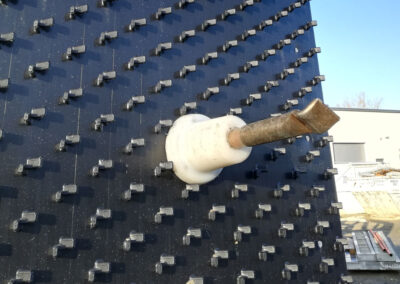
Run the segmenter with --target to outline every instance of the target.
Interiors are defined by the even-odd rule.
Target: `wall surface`
[[[376,159],[384,159],[384,162],[389,164],[394,167],[400,167],[400,131],[398,131],[400,123],[400,112],[381,111],[352,111],[336,110],[335,112],[340,116],[341,120],[329,130],[329,134],[334,136],[334,143],[365,143],[366,162],[376,162]]]
[[[165,139],[172,122],[185,113],[198,113],[213,117],[236,114],[249,123],[275,114],[303,108],[316,98],[322,98],[319,69],[309,2],[290,0],[245,1],[241,0],[130,0],[24,1],[1,0],[0,15],[0,79],[8,80],[8,87],[3,81],[0,96],[0,126],[3,136],[0,142],[0,282],[75,283],[96,282],[119,283],[245,283],[247,278],[255,283],[308,283],[345,283],[346,267],[340,244],[341,230],[331,169],[329,146],[319,143],[327,134],[309,135],[256,147],[244,163],[225,168],[217,179],[198,188],[181,182],[171,170],[165,154]],[[88,5],[88,10],[76,7],[70,5]],[[70,135],[79,135],[80,139],[72,141]],[[73,19],[64,20],[72,10]],[[36,108],[46,108],[41,116]],[[189,280],[192,274],[200,277]],[[49,62],[48,68],[40,62]]]

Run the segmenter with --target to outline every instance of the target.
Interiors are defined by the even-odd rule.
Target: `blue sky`
[[[360,92],[365,92],[366,98],[371,99],[383,98],[381,109],[393,109],[400,110],[400,0],[312,0],[311,5],[313,19],[318,21],[318,26],[314,28],[317,46],[322,47],[322,53],[318,55],[321,74],[326,75],[326,81],[322,83],[325,102],[333,107],[347,99],[355,98]]]

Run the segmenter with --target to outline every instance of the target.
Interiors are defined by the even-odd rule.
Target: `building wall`
[[[385,176],[377,176],[370,174],[380,169],[387,168],[395,168],[400,169],[400,112],[390,111],[350,110],[335,109],[335,112],[339,115],[341,119],[328,133],[333,136],[334,142],[330,145],[332,153],[333,166],[338,169],[338,175],[335,176],[336,187],[339,201],[343,203],[342,217],[352,215],[365,214],[373,218],[396,218],[400,217],[400,173],[392,173]],[[335,160],[335,143],[364,143],[365,158],[363,162],[347,163],[342,163]],[[349,154],[350,160],[358,155]]]
[[[334,143],[365,143],[365,152],[366,162],[376,162],[377,159],[384,159],[384,162],[394,167],[400,167],[400,112],[378,111],[366,111],[360,110],[354,111],[350,110],[336,109],[335,112],[339,115],[341,119],[328,133],[334,137]],[[333,162],[336,164],[335,159]]]

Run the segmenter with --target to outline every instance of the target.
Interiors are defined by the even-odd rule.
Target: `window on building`
[[[365,156],[365,154],[364,143],[333,143],[334,160],[336,164],[345,163],[361,163],[366,161]]]

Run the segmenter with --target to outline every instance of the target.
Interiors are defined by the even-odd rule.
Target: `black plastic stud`
[[[325,179],[329,179],[333,177],[333,176],[338,174],[338,169],[334,168],[330,168],[326,169],[323,175]]]
[[[129,236],[124,240],[123,245],[122,247],[124,251],[129,251],[131,250],[133,245],[145,244],[145,235],[144,233],[140,233],[135,231],[131,231],[129,234]]]
[[[80,135],[75,135],[75,134],[73,135],[68,135],[57,144],[56,143],[55,149],[56,151],[61,152],[65,152],[67,149],[66,145],[71,145],[78,144],[80,141]]]
[[[280,108],[282,111],[286,111],[291,109],[294,106],[298,105],[298,100],[296,99],[288,99],[284,104],[280,106]]]
[[[223,52],[227,52],[230,48],[238,45],[238,41],[236,40],[230,40],[232,41],[228,41],[223,44],[225,45],[222,45],[221,49]]]
[[[145,103],[145,96],[132,96],[124,105],[123,103],[122,109],[125,110],[129,111],[133,109],[133,108],[139,104],[141,104]]]
[[[322,148],[326,146],[331,142],[333,142],[333,136],[325,136],[323,137],[315,143],[315,146],[318,147]]]
[[[165,268],[167,266],[171,267],[176,265],[176,263],[175,256],[171,255],[162,254],[160,257],[160,261],[155,264],[155,272],[158,274],[163,274],[163,271]]]
[[[97,208],[96,211],[95,215],[92,215],[89,219],[89,225],[90,229],[94,229],[98,226],[98,222],[102,220],[110,220],[112,217],[112,210],[110,209]]]
[[[30,30],[31,35],[32,34],[36,34],[40,33],[41,30],[45,30],[46,31],[50,29],[54,24],[54,18],[51,17],[51,18],[42,19],[38,20],[34,20],[33,25]]]
[[[194,0],[181,0],[177,3],[177,7],[180,9],[181,9],[185,8],[188,4],[193,3],[196,1]]]
[[[192,275],[188,278],[190,279],[185,283],[190,284],[204,284],[204,278],[199,276]]]
[[[12,45],[14,41],[15,35],[12,31],[11,33],[8,33],[0,34],[0,44],[8,45]]]
[[[200,25],[200,29],[203,31],[205,31],[211,26],[216,25],[217,20],[215,19],[209,19],[205,21]]]
[[[63,96],[61,96],[58,100],[58,104],[62,105],[63,104],[69,104],[70,99],[75,99],[83,96],[83,89],[81,88],[77,88],[79,89],[72,89],[66,92],[64,92]]]
[[[274,47],[275,49],[279,49],[280,50],[285,46],[289,45],[293,42],[289,39],[282,39],[284,40],[280,40]]]
[[[314,86],[322,82],[323,81],[325,81],[325,76],[323,75],[317,75],[319,76],[315,76],[309,83],[310,85]]]
[[[163,18],[165,15],[173,13],[172,12],[172,7],[167,7],[163,8],[159,8],[155,14],[154,13],[153,17],[155,20],[159,20]]]
[[[67,50],[62,56],[62,61],[68,61],[73,59],[73,55],[78,56],[86,52],[86,47],[85,45],[81,45],[79,46],[75,46],[67,48]]]
[[[232,74],[228,74],[227,77],[222,80],[223,85],[229,85],[232,81],[240,79],[240,74],[238,73],[230,73]]]
[[[3,92],[7,91],[7,90],[9,86],[9,81],[11,80],[7,79],[0,79],[0,92]]]
[[[240,4],[238,5],[238,9],[242,11],[246,9],[247,7],[252,6],[254,5],[254,1],[252,0],[246,0],[244,1]]]
[[[222,13],[220,14],[218,18],[221,20],[226,20],[228,17],[236,14],[236,10],[234,9],[228,9],[226,10]]]
[[[286,154],[286,148],[282,147],[277,147],[273,148],[273,149],[269,155],[269,160],[274,161],[275,161],[279,158],[278,157]]]
[[[76,184],[64,184],[62,187],[62,189],[54,194],[53,193],[52,200],[55,202],[62,202],[63,200],[66,196],[75,195],[78,193],[78,188]]]
[[[305,30],[308,30],[313,27],[317,26],[317,21],[310,21],[310,22],[303,26],[304,31]]]
[[[91,129],[97,131],[102,131],[104,126],[115,121],[115,118],[114,114],[101,114],[99,118],[96,118],[94,122],[91,125]]]
[[[185,78],[187,74],[191,72],[195,72],[196,70],[196,65],[186,65],[180,70],[179,70],[178,74],[177,74],[179,78]]]
[[[35,78],[37,72],[42,73],[46,72],[50,67],[50,61],[47,61],[43,62],[39,62],[34,65],[29,65],[27,69],[24,74],[24,78],[27,79]]]
[[[129,62],[125,64],[125,69],[130,70],[134,70],[134,68],[141,64],[144,64],[146,61],[146,57],[144,56],[135,56],[137,57],[132,57],[129,61]]]
[[[201,61],[201,64],[205,65],[212,59],[218,58],[218,52],[211,52],[209,53],[208,53],[204,56],[202,57],[200,61]]]
[[[191,192],[199,192],[200,190],[200,186],[196,184],[186,184],[185,189],[182,190],[181,194],[181,198],[186,199],[188,199]]]
[[[164,42],[166,43],[162,43],[158,44],[156,48],[154,49],[153,54],[157,56],[160,56],[164,51],[172,48],[172,43],[170,42]]]
[[[250,235],[252,232],[252,228],[249,226],[242,225],[238,225],[238,226],[235,232],[234,230],[233,236],[234,242],[237,243],[241,242],[243,238],[243,235]]]
[[[155,214],[154,218],[154,222],[158,224],[162,223],[163,222],[163,218],[167,216],[174,216],[174,208],[172,207],[160,207],[158,212]]]
[[[269,50],[264,50],[263,53],[260,54],[257,58],[261,60],[264,60],[264,62],[267,58],[276,54],[276,50],[274,49],[267,49]]]
[[[160,80],[155,86],[151,88],[151,91],[154,93],[160,93],[164,88],[171,87],[172,85],[172,80]]]
[[[184,105],[182,105],[179,109],[179,115],[181,115],[181,116],[186,114],[191,110],[195,110],[197,107],[197,102],[185,102]]]
[[[168,128],[172,126],[173,122],[172,120],[159,120],[159,121],[156,126],[155,124],[154,131],[154,133],[159,134],[163,128]]]
[[[300,201],[294,211],[294,215],[296,215],[298,217],[303,217],[305,213],[305,211],[310,211],[311,209],[311,204],[309,203],[302,203]]]
[[[299,29],[293,32],[288,36],[291,40],[295,40],[298,36],[303,35],[304,35],[305,32],[304,29]]]
[[[325,187],[323,186],[313,185],[309,192],[309,193],[311,197],[315,198],[319,197],[320,192],[321,192],[325,191]]]
[[[290,186],[289,184],[282,185],[278,184],[276,189],[273,190],[273,196],[276,198],[281,198],[283,196],[284,192],[289,192],[291,187]]]
[[[205,100],[207,100],[213,95],[218,94],[220,90],[219,91],[219,87],[210,87],[205,90],[207,91],[205,91],[201,94],[201,98]]]
[[[75,248],[75,240],[72,238],[60,237],[59,240],[59,242],[50,249],[50,255],[55,258],[56,258],[60,256],[64,250],[70,250],[74,248]]]
[[[98,160],[98,164],[92,167],[92,168],[89,173],[91,175],[89,176],[97,177],[99,174],[100,170],[108,170],[112,168],[113,168],[113,160],[109,160],[102,159]]]
[[[14,173],[18,176],[22,176],[26,174],[26,170],[37,169],[42,167],[43,161],[42,157],[39,157],[35,158],[28,158],[25,163],[26,164],[22,164],[18,165],[18,166]]]
[[[125,30],[129,32],[132,32],[138,29],[139,27],[144,26],[147,24],[146,18],[143,18],[139,19],[132,19],[130,23],[126,26]]]
[[[44,108],[33,108],[35,109],[31,109],[30,113],[24,113],[23,117],[19,120],[20,125],[31,125],[32,118],[33,119],[40,120],[44,117],[46,113],[46,109]]]
[[[268,255],[272,255],[276,253],[276,249],[275,246],[271,245],[262,244],[262,246],[261,250],[258,254],[259,260],[263,261],[267,261],[269,257],[268,256]]]
[[[105,82],[107,82],[116,78],[116,71],[107,71],[109,72],[104,72],[98,75],[98,77],[94,80],[93,85],[98,87],[102,87],[103,86]]]
[[[309,250],[311,250],[315,249],[316,246],[314,241],[308,241],[304,240],[303,242],[302,240],[302,244],[299,249],[299,254],[302,256],[308,257],[309,255]]]
[[[260,203],[255,211],[255,217],[258,219],[262,219],[266,213],[271,212],[272,208],[272,206],[270,204]]]
[[[134,148],[140,147],[144,147],[145,145],[145,139],[143,138],[132,138],[128,144],[123,148],[123,153],[127,154],[131,154],[132,153]]]
[[[259,178],[262,175],[260,174],[264,174],[268,172],[266,165],[260,164],[256,164],[253,170],[250,172],[250,176],[255,179]]]
[[[304,161],[310,163],[308,162],[312,162],[315,158],[315,157],[319,157],[320,155],[320,151],[318,150],[312,150],[308,151],[306,155],[304,157]]]
[[[251,69],[258,66],[259,64],[260,63],[256,60],[252,60],[254,61],[249,61],[244,64],[240,69],[240,71],[245,72],[246,72],[246,73],[250,71],[250,69]]]
[[[295,92],[295,96],[301,98],[305,96],[307,94],[312,92],[312,87],[308,86],[310,87],[304,87],[300,89],[296,94]]]
[[[208,219],[215,222],[217,214],[226,214],[226,206],[224,205],[212,205],[212,207],[208,214]]]
[[[243,111],[241,107],[236,107],[238,108],[230,108],[229,113],[228,111],[228,115],[240,115],[244,112]]]
[[[145,188],[144,184],[132,183],[130,183],[130,185],[129,189],[123,192],[122,196],[122,200],[123,200],[127,201],[132,200],[132,196],[135,194],[145,193]]]
[[[258,30],[262,30],[269,26],[273,25],[273,21],[269,19],[270,20],[265,20],[261,22],[261,23],[257,25]]]
[[[117,0],[98,0],[97,5],[99,7],[105,7],[110,6]]]
[[[333,215],[337,215],[339,214],[339,210],[343,208],[343,204],[340,202],[331,202],[331,204],[327,211],[329,215],[330,214]]]
[[[333,246],[334,251],[339,251],[337,252],[343,253],[344,249],[345,251],[345,246],[348,246],[349,244],[348,239],[346,238],[336,238],[335,242]]]
[[[282,238],[286,238],[287,236],[287,232],[290,231],[294,231],[294,224],[292,223],[286,223],[282,222],[280,228],[278,230],[278,236]]]
[[[214,252],[211,258],[211,259],[210,263],[212,267],[217,267],[220,265],[220,261],[222,260],[226,260],[225,261],[229,259],[229,252],[228,250],[224,250],[214,249]]]
[[[183,43],[185,41],[190,37],[196,36],[194,35],[196,34],[195,30],[186,30],[188,31],[184,31],[178,36],[177,40],[179,40],[177,41]]]
[[[165,162],[160,162],[158,166],[154,169],[154,176],[158,177],[161,176],[162,173],[166,171],[172,171],[173,167],[173,162],[169,161]]]
[[[352,276],[348,275],[341,275],[341,277],[339,283],[340,284],[350,284],[354,283]]]
[[[231,197],[234,198],[239,198],[240,192],[244,192],[243,193],[248,191],[248,185],[246,184],[235,184],[233,189],[231,191]]]
[[[182,241],[183,245],[187,245],[186,246],[190,245],[192,238],[199,239],[203,238],[202,237],[202,230],[199,228],[193,228],[189,227],[187,230],[187,233],[183,236]]]
[[[102,32],[99,37],[95,40],[95,45],[105,45],[106,42],[109,42],[116,39],[118,36],[118,31],[105,31],[107,32]]]
[[[322,273],[329,273],[329,267],[334,266],[335,264],[335,262],[333,258],[322,258],[320,263],[319,266],[319,271]]]
[[[305,63],[309,62],[308,61],[308,58],[306,57],[300,57],[302,58],[298,58],[292,65],[292,66],[297,68],[304,64]]]
[[[79,6],[71,6],[68,13],[65,16],[65,21],[74,20],[78,15],[79,17],[88,12],[88,5],[83,5]]]
[[[288,11],[282,10],[284,11],[281,11],[274,15],[272,18],[274,21],[278,21],[282,18],[288,16]]]
[[[237,284],[245,284],[248,279],[252,280],[255,279],[255,271],[253,270],[248,270],[242,269],[238,277],[237,278]]]
[[[327,230],[330,226],[330,223],[327,221],[317,221],[317,223],[314,228],[314,233],[322,235],[323,235],[326,228]]]
[[[261,87],[261,90],[265,92],[269,92],[271,89],[279,86],[279,82],[277,81],[267,81],[265,85]]]
[[[246,106],[250,106],[254,103],[253,102],[257,100],[261,100],[262,96],[261,93],[252,93],[254,94],[250,94],[246,99],[242,99],[241,101],[241,105]]]
[[[34,281],[34,275],[33,271],[24,269],[19,269],[16,271],[16,275],[15,278],[11,279],[7,282],[7,284],[11,284],[26,283],[33,283]]]
[[[88,273],[88,281],[91,282],[95,282],[96,280],[96,275],[101,274],[110,274],[111,272],[111,264],[110,262],[106,262],[100,259],[98,260],[96,260],[94,264],[94,267],[89,270]],[[101,0],[101,2],[105,1],[106,0]]]
[[[301,2],[296,2],[292,4],[287,7],[286,10],[289,12],[291,12],[296,9],[301,7],[302,3],[301,5]]]
[[[293,75],[295,73],[295,69],[293,68],[286,68],[288,69],[284,69],[278,76],[279,79],[281,80],[285,80],[289,75]]]
[[[318,53],[321,53],[321,48],[319,47],[314,47],[316,48],[311,48],[306,54],[306,56],[311,57]]]
[[[33,224],[37,221],[38,217],[36,212],[32,211],[23,211],[21,214],[20,218],[13,221],[11,225],[11,230],[13,230],[15,232],[21,231],[23,226],[27,224]]]
[[[285,263],[284,267],[282,271],[282,278],[286,280],[291,280],[293,278],[293,274],[299,272],[299,268],[297,264],[295,264]]]
[[[243,41],[245,41],[248,37],[256,35],[256,31],[255,29],[251,29],[249,30],[248,30],[244,32],[240,35],[240,39]]]

